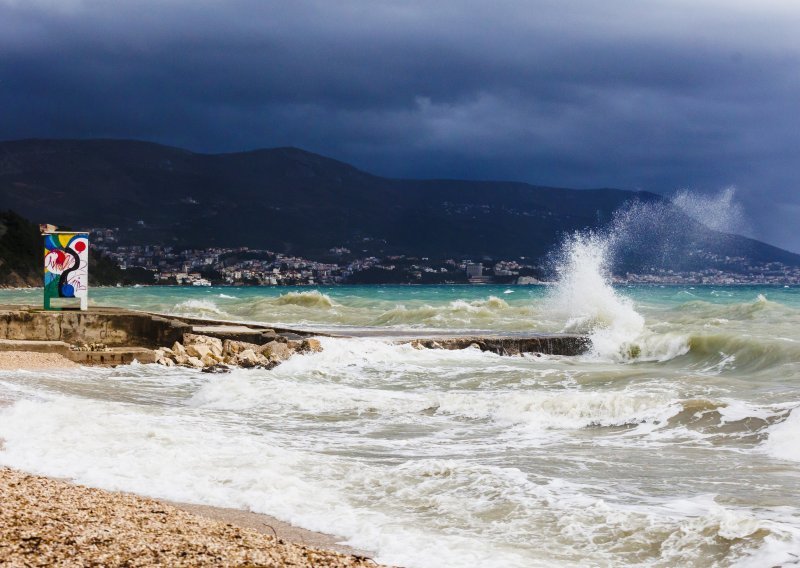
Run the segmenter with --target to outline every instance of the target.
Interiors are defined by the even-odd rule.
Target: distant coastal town
[[[92,246],[97,253],[113,261],[124,270],[137,270],[146,283],[169,285],[205,286],[218,285],[249,285],[268,286],[358,284],[492,284],[525,285],[542,283],[547,280],[547,268],[535,259],[438,259],[401,255],[359,257],[346,247],[332,247],[324,260],[314,260],[268,250],[245,247],[193,249],[179,250],[173,247],[153,244],[133,245],[118,244],[118,229],[96,228],[90,231]],[[613,281],[618,284],[704,284],[719,285],[758,284],[775,285],[800,284],[800,267],[786,265],[780,262],[752,264],[744,257],[721,257],[699,250],[694,252],[693,265],[701,264],[707,268],[681,271],[654,267],[644,271],[613,274]]]

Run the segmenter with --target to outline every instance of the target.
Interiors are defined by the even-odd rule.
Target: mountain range
[[[178,247],[244,246],[315,258],[324,258],[332,247],[345,247],[359,255],[409,255],[442,258],[542,259],[554,249],[565,233],[607,226],[618,211],[632,204],[653,204],[668,210],[669,245],[658,245],[658,262],[673,268],[701,249],[705,258],[739,257],[751,263],[778,262],[800,266],[800,256],[745,237],[715,233],[671,206],[667,199],[654,193],[606,188],[579,190],[531,185],[519,182],[391,179],[370,174],[345,163],[295,148],[276,148],[236,153],[204,154],[153,143],[128,140],[56,140],[30,139],[0,142],[0,209],[10,209],[33,221],[84,228],[102,227],[119,228],[120,241],[131,244],[171,244]],[[626,248],[626,261],[637,265],[653,262],[652,241]],[[682,238],[674,238],[676,226]]]

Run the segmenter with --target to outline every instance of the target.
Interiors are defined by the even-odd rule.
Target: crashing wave
[[[313,308],[332,308],[338,305],[329,296],[317,290],[311,290],[313,291],[291,292],[281,295],[273,302],[278,305],[292,305]]]

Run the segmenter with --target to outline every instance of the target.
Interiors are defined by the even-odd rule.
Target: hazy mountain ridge
[[[608,189],[579,190],[536,186],[514,182],[388,179],[366,173],[350,165],[295,148],[278,148],[226,154],[202,154],[146,142],[122,140],[19,140],[0,143],[0,208],[13,210],[30,219],[80,227],[120,227],[124,240],[137,243],[168,243],[183,247],[248,246],[313,257],[325,254],[330,247],[347,246],[356,254],[403,254],[444,258],[541,258],[554,248],[563,233],[605,225],[622,205],[633,200],[648,202],[664,200],[653,193]],[[692,238],[676,248],[675,263],[699,242],[713,242],[711,254],[746,257],[759,262],[777,261],[800,266],[800,256],[739,236],[712,239]],[[698,234],[707,236],[708,230],[682,218]],[[635,252],[630,257],[640,260],[648,255]]]

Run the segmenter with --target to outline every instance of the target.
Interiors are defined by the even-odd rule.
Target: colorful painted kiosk
[[[56,231],[43,231],[44,243],[44,309],[49,310],[77,309],[88,310],[88,252],[89,246],[88,233]]]

